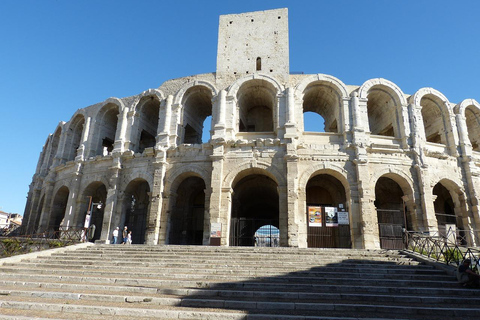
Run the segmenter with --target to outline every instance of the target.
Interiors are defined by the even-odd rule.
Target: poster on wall
[[[338,215],[337,208],[333,207],[325,207],[325,226],[330,227],[338,227]]]
[[[221,223],[211,223],[211,232],[210,237],[213,238],[221,238],[221,232],[222,226],[221,228]]]
[[[317,206],[309,206],[308,208],[309,226],[312,227],[321,227],[322,225],[322,220],[321,207]]]
[[[348,212],[342,211],[338,212],[337,211],[338,219],[338,224],[341,225],[349,225],[349,221]]]

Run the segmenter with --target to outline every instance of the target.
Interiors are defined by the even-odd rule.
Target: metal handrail
[[[479,265],[480,255],[480,249],[460,245],[461,241],[459,242],[457,237],[453,242],[451,237],[447,237],[454,231],[448,229],[447,236],[438,233],[432,235],[428,232],[405,231],[405,236],[406,248],[412,251],[422,254],[439,262],[443,262],[449,265],[459,266],[465,259],[471,259],[473,267]]]
[[[81,242],[85,234],[85,228],[61,228],[63,227],[57,229],[49,228],[43,232],[36,234],[16,236],[10,236],[0,237],[0,257],[5,257],[32,252],[75,244]]]

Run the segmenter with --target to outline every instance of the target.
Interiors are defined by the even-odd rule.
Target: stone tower
[[[258,72],[271,75],[284,80],[288,80],[289,70],[288,16],[288,9],[279,9],[238,14],[224,15],[220,16],[219,23],[218,48],[217,55],[217,77],[222,78],[228,78],[232,76],[243,76]]]

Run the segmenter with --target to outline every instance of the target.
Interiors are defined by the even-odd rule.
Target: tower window
[[[261,71],[261,58],[259,57],[257,57],[256,62],[256,69],[257,71]]]

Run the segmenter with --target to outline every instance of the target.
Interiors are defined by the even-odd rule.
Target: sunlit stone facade
[[[440,91],[424,87],[412,94],[405,94],[396,84],[384,79],[371,79],[360,85],[346,85],[334,76],[322,74],[290,74],[288,50],[288,14],[286,9],[220,16],[217,64],[216,72],[169,80],[156,89],[149,89],[133,97],[113,98],[76,111],[68,122],[60,122],[44,145],[29,192],[24,221],[27,233],[83,227],[90,200],[104,204],[101,209],[94,208],[91,223],[97,226],[94,241],[109,242],[113,228],[126,226],[133,231],[133,243],[164,244],[210,244],[212,227],[220,229],[220,245],[254,245],[254,231],[263,225],[272,225],[279,229],[281,246],[307,247],[312,246],[367,248],[388,247],[388,233],[381,228],[399,227],[417,231],[442,232],[445,224],[455,225],[470,244],[478,243],[476,230],[480,228],[478,204],[480,188],[480,104],[471,98],[452,104]],[[309,228],[307,210],[309,206],[335,207],[348,213],[348,224],[336,227]],[[304,132],[304,115],[308,111],[323,117],[324,124],[318,123],[318,132]],[[202,135],[210,132],[209,140],[202,143]],[[211,118],[211,126],[205,125],[205,118]]]

